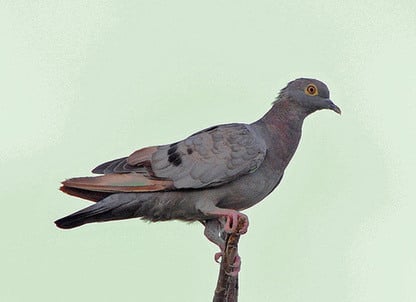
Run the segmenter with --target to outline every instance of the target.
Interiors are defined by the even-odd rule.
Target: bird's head
[[[283,100],[287,100],[288,101],[299,110],[309,114],[315,111],[323,109],[329,109],[334,111],[339,114],[341,114],[341,109],[331,101],[329,97],[329,90],[327,86],[322,82],[318,80],[314,79],[304,78],[300,78],[295,80],[288,83],[286,87],[281,90],[279,95],[274,103],[277,103]]]

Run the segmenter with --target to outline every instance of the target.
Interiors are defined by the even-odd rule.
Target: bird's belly
[[[262,200],[274,190],[281,180],[283,173],[274,170],[273,174],[265,173],[268,175],[260,175],[256,173],[249,175],[239,179],[233,183],[228,185],[227,194],[218,202],[217,206],[223,208],[229,208],[237,210],[244,210],[256,204]]]

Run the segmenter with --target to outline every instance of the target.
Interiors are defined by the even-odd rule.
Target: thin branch
[[[220,269],[214,296],[213,302],[237,302],[238,298],[238,273],[233,274],[235,261],[236,257],[238,257],[238,244],[240,236],[239,231],[243,226],[245,222],[244,218],[240,218],[238,222],[237,231],[231,234],[227,234],[226,239],[226,244],[224,252],[221,259]]]

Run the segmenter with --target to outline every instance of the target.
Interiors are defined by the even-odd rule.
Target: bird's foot
[[[223,257],[224,253],[222,251],[220,252],[215,253],[214,258],[215,262],[220,263],[219,259],[222,257]]]
[[[231,270],[230,272],[226,272],[227,275],[234,277],[236,277],[240,271],[241,265],[241,257],[237,254],[234,259],[233,263],[230,266]],[[214,256],[215,261],[218,263],[220,263],[219,259],[223,257],[224,253],[222,252],[217,252]]]
[[[220,248],[219,252],[215,253],[214,259],[218,264],[220,261],[219,259],[223,257],[225,251],[226,237],[226,233],[236,233],[240,219],[242,219],[243,225],[238,231],[239,234],[243,234],[247,232],[248,224],[248,220],[247,216],[243,214],[233,210],[221,209],[220,213],[216,213],[216,215],[222,215],[215,219],[205,220],[207,221],[200,221],[205,225],[205,229],[204,233],[206,237]],[[236,276],[240,269],[241,260],[238,255],[234,258],[234,262],[232,265],[233,268],[229,276]]]
[[[217,219],[212,219],[204,221],[203,223],[205,226],[204,234],[208,240],[209,240],[215,244],[219,247],[221,252],[223,252],[225,248],[225,236],[224,229],[225,219],[221,217]]]
[[[231,233],[236,233],[240,219],[243,219],[244,222],[243,225],[238,231],[239,234],[244,234],[247,232],[249,223],[248,221],[248,217],[244,214],[237,211],[231,210],[229,210],[229,212],[225,214],[226,218],[226,222],[224,226],[224,231],[230,234]]]
[[[208,214],[212,215],[219,216],[218,221],[220,222],[220,226],[222,230],[229,234],[233,233],[244,234],[247,232],[249,223],[248,218],[246,215],[235,210],[218,208]],[[243,225],[238,229],[240,219],[243,220]],[[225,218],[225,223],[224,221]]]
[[[230,266],[231,270],[230,272],[226,272],[226,274],[232,277],[237,277],[239,272],[240,272],[241,264],[241,259],[239,255],[236,255],[234,259],[233,265],[232,263]]]

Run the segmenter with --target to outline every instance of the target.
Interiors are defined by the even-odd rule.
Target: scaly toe
[[[239,230],[240,235],[241,234],[243,234],[247,233],[248,229],[248,224],[249,226],[248,220],[244,217],[243,219],[245,220],[244,223],[243,227]]]
[[[234,259],[234,263],[231,265],[229,266],[232,268],[231,272],[226,272],[226,274],[232,277],[237,277],[240,271],[241,263],[241,259],[239,255],[235,255],[237,256]]]

